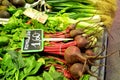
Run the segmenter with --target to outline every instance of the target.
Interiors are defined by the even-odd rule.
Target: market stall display
[[[99,74],[101,70],[103,70],[105,63],[105,58],[113,54],[106,55],[106,44],[107,39],[106,32],[109,33],[108,29],[110,29],[114,16],[116,9],[116,2],[113,0],[109,1],[109,0],[82,0],[29,0],[1,0],[0,3],[0,17],[0,79],[13,80],[32,80],[30,79],[37,80],[89,80],[93,75],[94,80],[99,79],[103,79],[103,75]]]

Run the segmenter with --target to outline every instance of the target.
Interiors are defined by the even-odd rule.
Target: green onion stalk
[[[104,14],[109,15],[113,17],[116,10],[116,6],[114,5],[116,5],[116,1],[114,0],[109,1],[111,0],[59,0],[61,1],[57,0],[47,0],[48,4],[52,4],[50,5],[54,7],[56,6],[60,7],[61,6],[67,7],[70,6],[68,7],[73,6],[79,6],[80,4],[84,4],[82,5],[84,8],[85,4],[88,8],[88,6],[93,7],[94,7],[98,10],[101,10]]]
[[[56,13],[55,15],[59,13],[61,14],[65,14],[69,15],[69,17],[76,20],[77,19],[90,18],[91,16],[91,18],[97,15],[98,16],[99,14],[99,21],[100,19],[102,23],[103,22],[105,26],[109,28],[109,26],[110,28],[113,21],[113,18],[115,14],[116,8],[115,4],[115,0],[113,0],[111,1],[107,0],[98,0],[100,1],[96,0],[47,0],[47,3],[51,6],[52,6],[51,10],[52,12],[50,13]],[[113,1],[113,5],[112,2]]]
[[[113,18],[107,15],[95,15],[91,17],[82,18],[78,18],[77,20],[81,20],[81,23],[83,19],[85,22],[94,23],[100,23],[98,24],[107,28],[110,28],[113,22]],[[84,25],[85,25],[85,24],[84,23]]]

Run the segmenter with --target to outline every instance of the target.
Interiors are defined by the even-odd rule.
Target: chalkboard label
[[[38,52],[43,50],[43,30],[39,29],[35,29],[33,30],[26,30],[26,36],[23,40],[23,43],[22,46],[23,44],[22,48],[22,52]]]

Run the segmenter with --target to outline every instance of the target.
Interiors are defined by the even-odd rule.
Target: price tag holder
[[[43,43],[43,30],[41,29],[35,29],[31,30],[26,30],[26,36],[23,40],[22,45],[22,52],[38,52],[43,51],[44,46]]]

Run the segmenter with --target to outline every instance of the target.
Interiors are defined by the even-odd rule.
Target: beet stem
[[[88,58],[92,58],[96,59],[104,52],[105,48],[104,44],[102,50],[102,51],[95,56],[88,56]]]
[[[87,60],[85,60],[82,71],[81,70],[82,74],[85,70],[87,64]]]
[[[98,64],[90,61],[89,59],[88,62],[88,63],[93,66],[100,66],[98,67],[103,66],[107,66],[103,64]]]
[[[88,69],[87,71],[91,76],[95,77],[99,80],[101,79]]]
[[[112,55],[116,53],[114,52],[107,55],[103,56],[97,56],[99,57],[93,56],[87,56],[85,57],[89,59],[98,60],[103,59]]]
[[[79,54],[77,54],[78,58],[80,62],[85,63],[87,60],[87,58]]]

